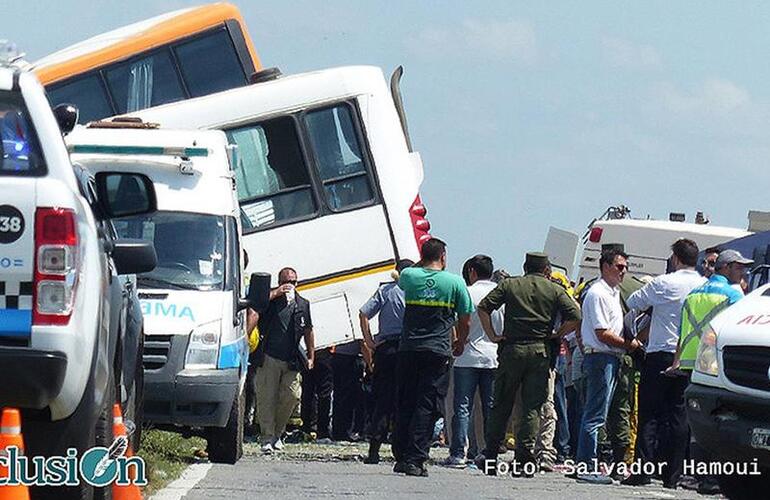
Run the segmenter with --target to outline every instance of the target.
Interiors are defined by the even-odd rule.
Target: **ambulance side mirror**
[[[157,203],[153,182],[144,174],[116,172],[100,172],[95,175],[95,180],[98,202],[103,213],[108,218],[114,218],[153,213],[157,208]]]
[[[249,287],[246,298],[239,300],[238,309],[242,310],[246,308],[250,308],[258,313],[262,313],[267,309],[269,302],[271,276],[267,273],[252,273],[250,277]]]

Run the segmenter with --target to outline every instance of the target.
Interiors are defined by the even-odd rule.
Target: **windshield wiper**
[[[137,283],[144,285],[151,286],[149,287],[167,288],[179,290],[198,290],[198,286],[177,283],[157,278],[146,276],[137,276]]]

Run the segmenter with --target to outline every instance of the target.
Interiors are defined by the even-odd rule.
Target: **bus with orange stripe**
[[[174,11],[99,35],[56,52],[34,63],[34,72],[45,87],[52,106],[64,103],[76,105],[80,112],[80,123],[210,94],[246,85],[253,74],[261,69],[261,64],[242,16],[237,7],[228,3],[216,3]]]

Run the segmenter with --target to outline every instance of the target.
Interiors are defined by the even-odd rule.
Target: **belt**
[[[621,352],[601,350],[595,348],[589,347],[584,347],[584,354],[606,354],[615,356],[621,359],[625,354],[625,352]]]

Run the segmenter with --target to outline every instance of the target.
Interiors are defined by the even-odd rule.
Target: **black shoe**
[[[424,465],[422,466],[414,465],[416,464],[406,463],[404,472],[407,476],[422,477],[428,477],[428,473],[427,469]]]
[[[393,467],[393,472],[396,473],[405,473],[406,471],[406,463],[396,461]]]
[[[710,477],[706,477],[708,478],[701,479],[698,485],[697,489],[697,493],[703,495],[715,495],[721,492],[720,488],[716,480]]]
[[[488,459],[484,452],[474,458],[474,463],[477,469],[486,474],[492,476],[496,476],[497,469],[496,464],[496,459]],[[492,460],[495,462],[495,466],[491,467],[488,471],[486,468],[486,464],[487,460]]]
[[[645,486],[651,484],[651,480],[648,476],[644,475],[631,475],[622,481],[621,480],[621,485],[626,486]]]
[[[375,442],[371,442],[369,446],[368,455],[364,459],[364,464],[378,464],[380,461],[380,457],[379,453],[380,447],[380,443]]]

